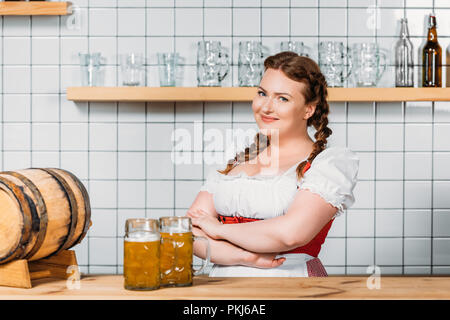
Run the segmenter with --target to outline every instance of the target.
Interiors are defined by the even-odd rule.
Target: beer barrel
[[[20,170],[0,172],[0,264],[17,259],[26,259],[30,261],[41,259],[56,254],[62,250],[68,249],[79,243],[85,236],[90,226],[91,211],[88,193],[79,179],[74,175],[66,170],[54,168],[32,168]]]

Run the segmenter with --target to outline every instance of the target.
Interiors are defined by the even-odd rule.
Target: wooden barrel
[[[0,264],[17,259],[26,259],[30,261],[41,259],[56,254],[62,250],[68,249],[79,243],[85,236],[91,224],[91,211],[88,193],[79,179],[71,173],[63,169],[51,168],[32,168],[23,170],[0,172]]]

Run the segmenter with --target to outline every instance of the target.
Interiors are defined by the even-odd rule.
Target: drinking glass
[[[130,290],[152,290],[160,288],[160,245],[159,224],[158,220],[145,218],[131,219],[126,220],[125,228],[124,251],[124,288]]]
[[[160,223],[161,249],[160,263],[161,281],[161,286],[188,286],[192,285],[194,275],[198,275],[209,264],[210,258],[210,253],[209,242],[206,238],[202,237],[193,236],[192,231],[192,225],[191,218],[187,217],[178,217],[173,216],[169,217],[162,217],[159,219]],[[199,270],[194,270],[192,265],[193,261],[193,244],[194,240],[206,241],[207,247],[206,259],[202,266]]]
[[[160,86],[163,87],[171,86],[175,86],[176,82],[176,71],[179,59],[178,53],[158,53],[159,76],[160,82]]]
[[[80,62],[81,70],[81,80],[82,86],[98,86],[99,82],[101,59],[101,53],[95,53],[87,54],[79,53]]]
[[[197,51],[197,72],[198,86],[220,86],[223,79],[225,78],[229,71],[229,66],[228,55],[225,50],[221,45],[220,41],[199,41]]]
[[[240,41],[239,44],[238,76],[239,82],[239,86],[244,87],[249,87],[258,86],[261,80],[264,68],[263,61],[263,54],[262,43],[257,41]]]
[[[355,86],[360,87],[371,87],[376,86],[385,71],[387,66],[386,59],[386,54],[380,49],[376,43],[356,43],[352,45],[352,50],[353,78]]]
[[[128,86],[138,86],[143,83],[144,67],[144,58],[143,54],[139,53],[130,53],[121,55],[121,59],[122,81],[123,85]]]
[[[351,75],[352,69],[351,61],[349,58],[348,48],[342,42],[330,41],[323,41],[319,43],[319,64],[321,71],[324,75],[326,79],[328,87],[343,87],[346,79]],[[347,59],[349,62],[348,69],[345,73],[345,68]]]
[[[301,41],[282,41],[280,45],[281,52],[282,51],[291,51],[296,53],[301,56],[311,57],[311,48],[307,46]]]

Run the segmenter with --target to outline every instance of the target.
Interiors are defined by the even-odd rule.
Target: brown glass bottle
[[[442,50],[438,42],[437,36],[436,25],[436,17],[430,14],[429,18],[428,33],[428,37],[427,42],[424,46],[422,56],[423,56],[422,77],[422,87],[442,87]]]

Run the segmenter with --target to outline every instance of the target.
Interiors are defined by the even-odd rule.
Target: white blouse
[[[271,218],[285,214],[299,189],[307,189],[319,195],[326,201],[338,209],[336,216],[340,215],[345,210],[352,206],[355,200],[353,192],[357,179],[359,160],[356,154],[348,148],[340,147],[329,147],[318,154],[302,178],[298,182],[296,174],[296,168],[305,158],[281,174],[275,175],[265,175],[261,174],[249,176],[244,172],[234,175],[225,175],[218,172],[214,169],[209,174],[200,191],[206,191],[212,194],[215,208],[218,214],[226,216],[240,216],[249,218],[266,219]]]

